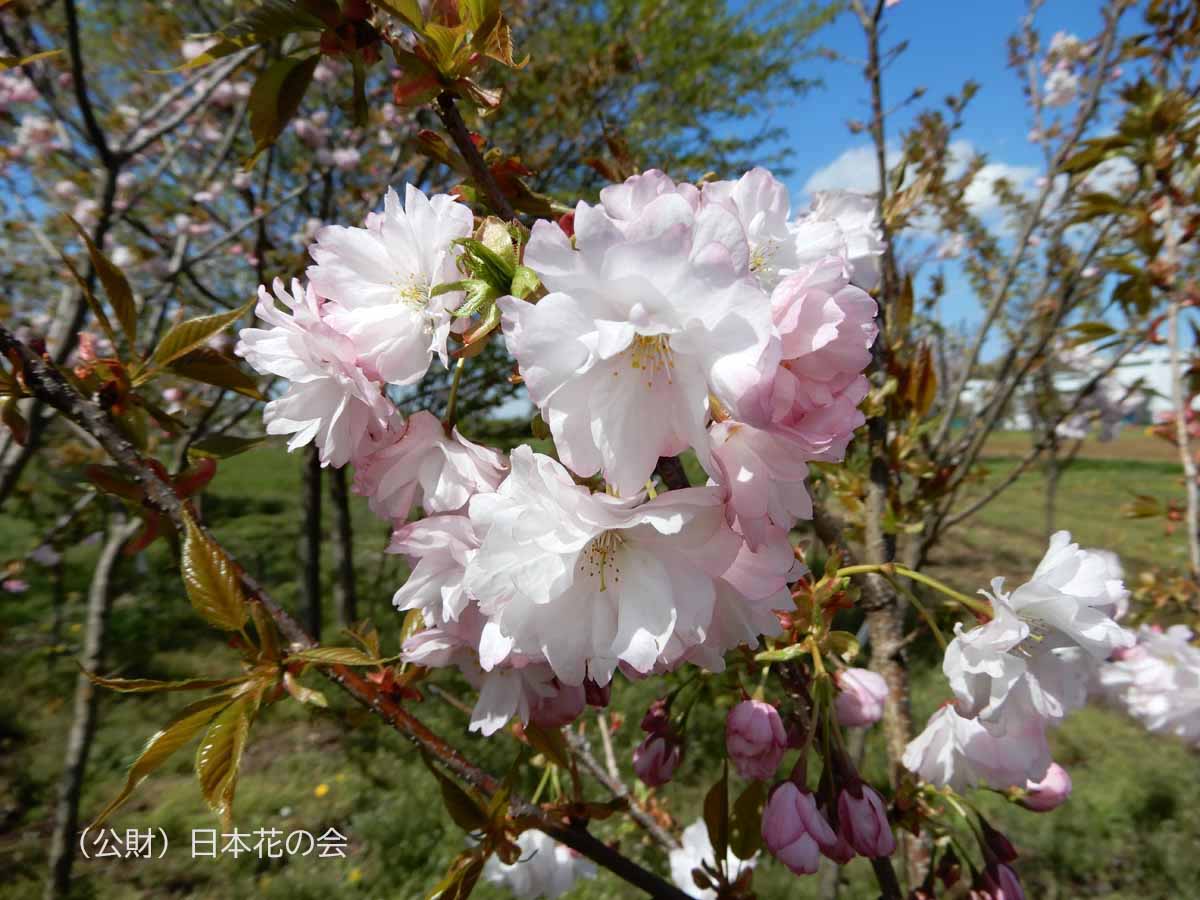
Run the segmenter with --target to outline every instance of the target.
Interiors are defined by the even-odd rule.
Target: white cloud
[[[877,192],[879,184],[875,151],[873,145],[862,145],[847,149],[830,163],[814,172],[805,183],[802,190],[806,194],[829,190],[848,190],[866,193]],[[889,167],[898,161],[898,148],[893,145],[887,150],[887,163]]]

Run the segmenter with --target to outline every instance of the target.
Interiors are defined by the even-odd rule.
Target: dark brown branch
[[[436,104],[437,111],[458,150],[466,162],[477,186],[485,195],[488,203],[494,211],[504,219],[510,221],[517,219],[515,211],[494,177],[476,146],[456,105],[454,95],[445,90],[437,97]]]
[[[119,166],[120,161],[108,145],[107,138],[96,117],[88,90],[88,83],[83,64],[83,58],[79,37],[79,27],[74,0],[64,0],[64,7],[67,29],[68,47],[71,65],[72,85],[88,137],[106,169],[112,170]]]

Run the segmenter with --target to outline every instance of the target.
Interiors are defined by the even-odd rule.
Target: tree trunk
[[[299,555],[302,573],[301,596],[301,615],[309,633],[316,642],[320,640],[322,618],[321,603],[320,555],[322,539],[321,508],[321,468],[318,451],[315,446],[308,449],[302,476],[302,529],[300,538]]]
[[[333,504],[334,528],[334,557],[336,572],[334,587],[334,601],[339,624],[349,626],[358,620],[358,613],[353,550],[353,529],[345,469],[333,469],[330,474],[331,497]]]
[[[71,870],[74,859],[80,795],[87,762],[96,728],[96,689],[84,675],[80,673],[76,682],[73,717],[67,741],[63,772],[60,783],[49,859],[50,873],[44,896],[49,900],[66,896],[70,886]],[[123,545],[137,530],[139,521],[121,521],[112,524],[96,565],[89,589],[83,652],[80,662],[84,671],[94,673],[99,671],[105,644],[106,630],[113,599],[112,577]]]
[[[1178,300],[1172,300],[1169,312],[1169,338],[1172,391],[1172,402],[1175,418],[1177,448],[1186,483],[1186,517],[1184,523],[1188,544],[1190,566],[1193,579],[1200,579],[1200,486],[1195,458],[1191,452],[1188,416],[1190,412],[1184,384],[1184,373],[1181,356],[1179,320],[1182,303]],[[1172,224],[1168,218],[1167,228]]]

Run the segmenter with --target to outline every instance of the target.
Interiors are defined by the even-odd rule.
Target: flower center
[[[431,294],[431,285],[427,279],[414,275],[405,280],[399,280],[395,283],[398,299],[402,303],[415,309],[422,310],[428,305]]]
[[[620,582],[620,568],[617,556],[617,552],[624,543],[623,537],[616,531],[605,531],[590,542],[581,557],[580,566],[583,573],[591,577],[599,579],[601,592],[607,589],[606,575],[611,570],[614,583]]]
[[[766,268],[778,250],[779,245],[777,241],[768,239],[752,248],[750,258],[749,265],[751,271],[757,273]]]
[[[667,381],[671,380],[674,364],[673,354],[667,335],[657,335],[651,336],[637,335],[630,347],[630,366],[641,371],[647,378],[647,386],[652,387],[656,376],[661,372],[666,373]]]

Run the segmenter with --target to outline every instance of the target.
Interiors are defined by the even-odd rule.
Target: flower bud
[[[987,861],[1007,864],[1014,861],[1018,858],[1016,849],[1005,835],[996,829],[985,819],[980,816],[980,823],[984,844],[984,854]]]
[[[682,757],[682,746],[672,737],[661,734],[651,734],[633,752],[633,767],[638,778],[649,787],[658,787],[670,781]]]
[[[1048,812],[1063,804],[1070,796],[1072,789],[1072,782],[1069,774],[1062,766],[1052,762],[1041,782],[1027,782],[1025,796],[1019,801],[1022,806],[1036,812]]]
[[[644,715],[640,725],[641,729],[648,734],[666,734],[670,728],[669,720],[670,716],[668,704],[664,698],[657,698],[649,707]]]
[[[607,708],[610,702],[611,696],[611,681],[602,687],[595,682],[590,677],[584,680],[584,686],[586,701],[587,705],[598,708]]]
[[[896,843],[887,816],[883,801],[879,794],[870,787],[860,782],[856,782],[841,791],[838,800],[838,816],[839,834],[854,850],[864,856],[872,858],[889,856],[895,851]]]
[[[773,777],[787,746],[787,736],[779,713],[773,705],[761,701],[749,700],[738,704],[731,709],[726,722],[726,745],[728,753],[740,775],[750,779],[766,780]]]
[[[1007,864],[993,863],[988,865],[978,878],[973,886],[972,896],[980,900],[1025,900],[1025,894],[1015,873]]]
[[[547,728],[558,728],[571,723],[583,712],[585,705],[585,694],[582,686],[558,685],[555,693],[548,697],[540,698],[531,710],[530,719],[536,725]]]
[[[836,680],[839,690],[835,703],[835,708],[839,724],[845,727],[863,727],[872,725],[882,717],[883,705],[888,696],[888,688],[886,682],[878,673],[862,668],[853,668],[836,673]]]
[[[822,849],[836,847],[837,836],[818,810],[813,795],[790,781],[778,785],[769,797],[762,819],[762,838],[770,853],[782,862],[795,874],[812,874],[817,871]]]

